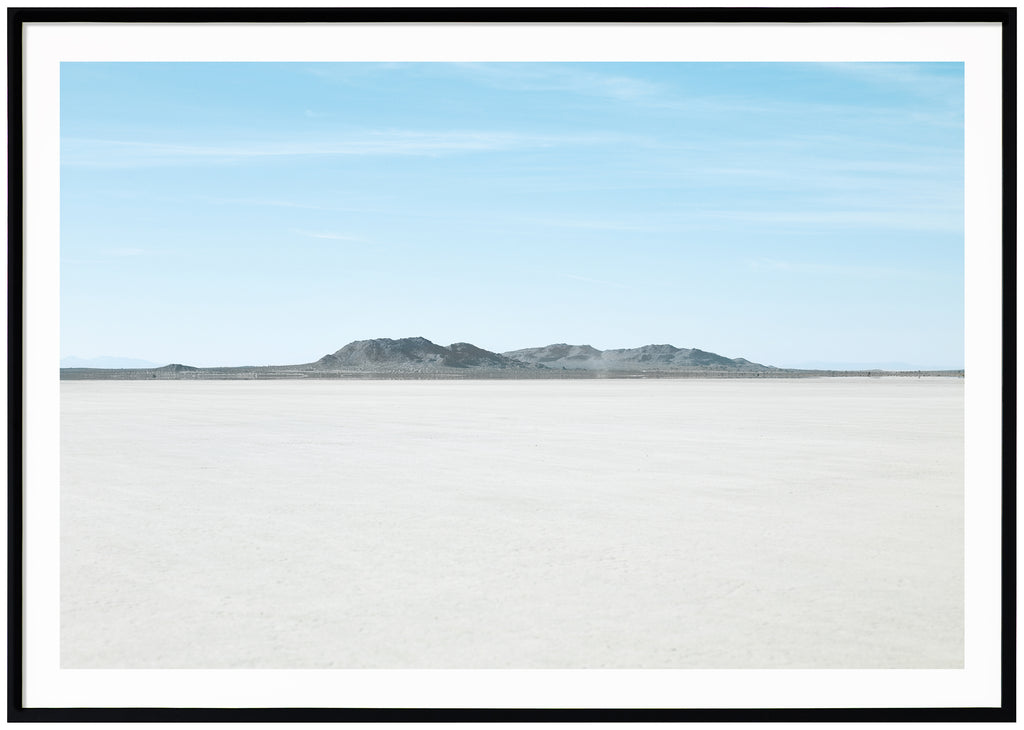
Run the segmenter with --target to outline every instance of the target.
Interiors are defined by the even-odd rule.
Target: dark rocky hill
[[[602,351],[587,345],[569,345],[561,343],[538,348],[530,348],[502,353],[506,356],[532,365],[541,364],[549,368],[556,368],[609,371],[706,369],[748,371],[765,371],[773,369],[741,358],[732,359],[702,350],[679,348],[666,344],[650,345],[629,349],[615,349]]]
[[[199,368],[191,366],[175,363],[152,369],[158,373],[168,373],[191,372],[197,372]]]
[[[505,369],[506,368],[523,368],[528,366],[522,362],[497,353],[491,352],[475,346],[469,343],[453,343],[447,347],[450,353],[444,362],[451,367],[484,367]]]
[[[507,357],[530,364],[556,367],[560,368],[572,364],[577,367],[600,357],[601,351],[587,345],[571,345],[560,343],[537,348],[529,348],[503,353]]]
[[[438,345],[422,337],[396,339],[380,338],[349,343],[334,353],[326,355],[312,365],[320,370],[431,370],[441,368],[487,368],[494,369],[525,368],[530,366],[516,360],[477,347],[468,343],[455,343],[446,347]]]

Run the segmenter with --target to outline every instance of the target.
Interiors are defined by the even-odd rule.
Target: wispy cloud
[[[656,96],[664,91],[662,86],[649,81],[620,74],[610,74],[574,66],[528,63],[458,63],[451,66],[465,77],[481,84],[505,90],[546,92],[551,91],[629,101]]]
[[[664,224],[636,223],[627,221],[568,219],[549,218],[539,219],[523,218],[515,222],[548,227],[603,231],[601,230],[637,233],[663,233],[677,231],[679,226],[668,226]]]
[[[597,145],[623,142],[623,136],[595,134],[543,135],[498,131],[466,131],[432,132],[397,130],[381,130],[366,132],[340,133],[337,137],[311,141],[273,139],[203,144],[179,144],[157,141],[68,138],[62,140],[61,160],[63,165],[89,167],[133,167],[243,162],[264,159],[324,156],[365,155],[400,156],[439,156],[451,154],[550,148],[572,145]]]
[[[203,197],[202,200],[208,203],[230,205],[240,205],[262,207],[279,207],[312,210],[339,211],[348,211],[352,209],[308,203],[297,202],[293,201],[257,198],[225,198]]]
[[[567,274],[569,273],[563,275],[567,278],[588,283],[623,289],[628,289],[629,287],[623,284],[594,278],[581,276],[574,274]]]
[[[749,258],[742,261],[743,266],[747,269],[812,275],[851,276],[867,278],[933,279],[933,273],[920,269],[911,269],[876,266],[833,264],[810,262],[798,262],[765,258]]]
[[[355,213],[385,213],[394,212],[383,205],[338,205],[315,202],[303,202],[283,199],[265,198],[233,198],[201,196],[194,199],[207,203],[218,205],[232,205],[258,207],[267,207],[334,212]],[[347,198],[347,194],[339,193],[339,197]]]
[[[362,242],[367,242],[363,239],[358,237],[330,232],[299,230],[293,230],[294,233],[310,238],[341,241]]]
[[[409,71],[423,65],[418,63],[378,62],[359,62],[355,63],[332,63],[307,65],[303,64],[294,64],[295,70],[302,74],[312,76],[330,82],[345,84],[354,84],[368,81],[373,82],[381,72]]]
[[[937,68],[952,68],[955,64],[943,64],[938,67],[934,64],[926,64],[895,62],[859,62],[853,63],[831,62],[818,65],[819,67],[849,78],[856,78],[870,83],[894,87],[913,95],[934,97],[947,100],[951,103],[960,103],[963,86],[963,78],[961,73],[937,72]]]
[[[958,173],[962,161],[943,151],[928,156],[935,161],[903,161],[886,159],[869,158],[863,159],[801,156],[797,153],[761,158],[761,166],[753,166],[746,161],[723,165],[711,164],[698,169],[701,176],[719,176],[731,179],[745,179],[780,181],[785,180],[798,181],[802,184],[813,178],[816,187],[858,180],[866,180],[872,184],[901,182],[909,178],[918,180],[915,184],[938,179],[943,181],[943,187],[949,188],[951,173]],[[926,149],[921,154],[929,154]]]
[[[659,109],[691,116],[716,116],[724,114],[747,114],[829,118],[833,120],[872,118],[872,122],[945,126],[962,126],[962,115],[955,113],[955,109],[962,107],[962,79],[954,75],[935,73],[933,68],[918,64],[886,63],[829,63],[820,65],[838,74],[862,79],[870,83],[900,88],[915,96],[945,100],[943,107],[927,113],[902,106],[895,108],[883,106],[868,110],[862,105],[805,101],[779,101],[768,96],[756,97],[709,93],[691,94],[671,86],[625,75],[589,70],[583,65],[568,65],[521,63],[460,63],[449,66],[469,80],[501,90],[543,92],[552,91],[586,97],[595,97],[629,103],[648,109]]]
[[[111,256],[128,257],[150,255],[154,253],[153,251],[147,249],[135,247],[119,247],[115,248],[105,249],[101,253]]]
[[[461,63],[450,66],[465,78],[490,87],[505,90],[531,92],[554,92],[621,102],[647,109],[657,109],[684,113],[688,115],[755,114],[784,110],[788,112],[788,107],[766,99],[731,97],[726,95],[688,94],[668,85],[619,73],[615,74],[586,68],[586,64],[570,65],[535,63]]]
[[[701,215],[714,219],[779,226],[790,225],[804,227],[822,226],[831,229],[838,227],[878,228],[908,230],[937,231],[952,233],[963,232],[963,217],[958,210],[940,211],[928,208],[895,211],[877,210],[813,210],[809,209],[791,210],[731,210],[703,211]]]
[[[393,204],[389,205],[388,200],[383,197],[363,197],[351,205],[337,205],[318,202],[301,202],[283,199],[265,198],[228,198],[203,196],[195,199],[216,205],[232,205],[257,208],[266,207],[316,211],[363,214],[381,214],[394,218],[398,213]],[[431,208],[415,211],[406,207],[401,210],[402,217],[442,218],[450,214]],[[337,193],[338,198],[350,200],[348,193]],[[359,203],[365,200],[365,204]]]

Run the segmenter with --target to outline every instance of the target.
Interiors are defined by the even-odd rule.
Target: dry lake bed
[[[950,668],[963,667],[963,379],[917,379],[457,381],[82,381],[61,383],[61,657],[64,668]]]

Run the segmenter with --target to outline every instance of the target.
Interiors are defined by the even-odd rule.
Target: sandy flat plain
[[[61,382],[61,657],[64,668],[950,668],[963,666],[963,381],[955,378],[841,378],[802,380],[297,381]]]

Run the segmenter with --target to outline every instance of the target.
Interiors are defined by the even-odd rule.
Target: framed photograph
[[[9,167],[9,721],[1012,721],[1015,717],[1015,9],[618,8],[252,9],[8,9]]]

